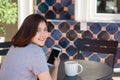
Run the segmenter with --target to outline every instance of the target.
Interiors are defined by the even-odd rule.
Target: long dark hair
[[[16,47],[22,47],[26,46],[30,43],[32,38],[36,35],[37,29],[40,22],[45,22],[47,26],[47,22],[45,18],[39,14],[32,14],[27,17],[26,18],[18,31],[12,39],[12,44]]]

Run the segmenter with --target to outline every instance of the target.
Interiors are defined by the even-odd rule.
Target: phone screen
[[[47,61],[48,63],[53,64],[54,64],[55,56],[57,58],[60,52],[59,50],[53,49],[52,50],[52,51],[50,55],[48,60]]]

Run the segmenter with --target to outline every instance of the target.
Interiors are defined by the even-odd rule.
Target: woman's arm
[[[51,76],[49,72],[50,71],[48,71],[38,74],[38,76],[39,80],[52,80]]]
[[[57,80],[58,70],[59,65],[60,61],[60,59],[56,58],[54,63],[54,67],[52,72],[50,76],[50,72],[48,71],[41,73],[38,75],[39,80]]]
[[[53,70],[51,74],[53,80],[57,80],[58,72],[58,71],[60,60],[59,58],[55,58],[54,66]]]

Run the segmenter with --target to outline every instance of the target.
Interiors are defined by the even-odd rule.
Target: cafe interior
[[[82,40],[90,40],[113,41],[117,41],[117,45],[116,52],[113,69],[114,71],[113,80],[120,80],[120,0],[28,0],[18,0],[18,24],[17,22],[18,27],[17,27],[19,30],[19,27],[26,16],[32,13],[39,14],[45,16],[48,22],[48,32],[49,34],[44,46],[43,49],[47,57],[51,51],[52,47],[58,47],[62,49],[60,57],[63,60],[73,60],[78,59],[76,60],[93,61],[103,63],[111,64],[113,57],[113,55],[109,54],[100,54],[99,52],[95,51],[92,52],[81,50],[80,45],[81,44],[85,42]],[[113,47],[112,42],[108,44],[111,44]],[[105,44],[107,43],[103,43],[101,44]],[[23,8],[24,6],[24,10]]]

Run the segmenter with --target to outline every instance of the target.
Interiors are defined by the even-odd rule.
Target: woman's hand
[[[60,63],[60,58],[56,58],[55,56],[54,67],[54,68],[58,68]]]

